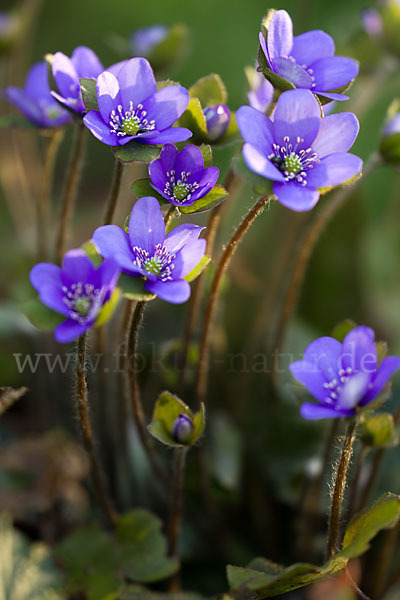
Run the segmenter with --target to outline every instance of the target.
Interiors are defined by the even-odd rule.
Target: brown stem
[[[275,333],[268,353],[271,357],[275,351],[281,346],[287,326],[295,310],[300,290],[305,277],[306,271],[308,265],[314,249],[323,231],[339,209],[351,195],[361,180],[361,177],[353,186],[340,189],[324,202],[323,206],[316,214],[314,219],[308,228],[303,238],[295,261],[293,266],[287,287],[278,317]],[[381,164],[381,159],[374,153],[367,162],[363,173],[364,177],[368,175]]]
[[[50,136],[45,153],[40,193],[37,204],[37,249],[38,261],[46,260],[48,252],[48,236],[49,214],[49,203],[54,177],[54,171],[58,150],[64,136],[64,130],[60,128],[51,131]]]
[[[205,395],[207,384],[209,365],[209,341],[214,313],[223,276],[230,263],[238,245],[252,224],[270,202],[273,196],[262,196],[253,206],[239,225],[225,249],[216,268],[207,304],[206,309],[201,338],[198,367],[196,375],[195,396],[195,407],[199,409]]]
[[[171,205],[166,212],[164,218],[165,229],[167,229],[169,226],[171,222],[174,217],[176,211],[176,207],[173,205]]]
[[[74,204],[80,179],[80,175],[84,153],[86,135],[87,129],[82,123],[76,124],[75,138],[73,144],[68,172],[67,175],[62,203],[60,220],[56,240],[56,258],[58,263],[61,263],[65,249],[70,219],[72,214]]]
[[[173,481],[172,497],[168,528],[168,555],[175,557],[177,556],[177,552],[181,523],[183,500],[183,487],[185,464],[186,454],[187,448],[177,448],[174,452]]]
[[[146,302],[138,302],[133,313],[130,325],[128,337],[128,355],[126,363],[130,387],[130,395],[132,410],[138,430],[141,441],[151,465],[156,475],[164,484],[167,483],[167,479],[161,468],[153,447],[152,441],[147,431],[144,413],[140,395],[140,390],[137,375],[137,367],[136,362],[138,343],[139,330],[142,323]]]
[[[103,471],[96,450],[93,432],[90,420],[87,393],[86,370],[86,333],[78,339],[77,346],[76,378],[77,392],[77,405],[81,430],[85,447],[90,459],[92,474],[94,483],[97,490],[99,500],[102,505],[107,520],[111,526],[115,525],[118,515],[112,504],[108,491]]]
[[[329,560],[338,550],[339,534],[341,510],[346,481],[346,477],[348,468],[352,453],[352,449],[356,424],[356,419],[351,419],[348,425],[346,434],[341,453],[339,463],[337,469],[331,507],[328,529],[328,536],[327,555]]]
[[[107,201],[105,213],[103,221],[103,225],[107,225],[112,224],[118,199],[121,185],[124,168],[124,164],[117,159],[115,159],[115,164],[113,178],[111,187],[109,197]]]

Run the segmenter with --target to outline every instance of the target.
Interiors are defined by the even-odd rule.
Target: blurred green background
[[[234,110],[247,101],[244,68],[255,63],[261,19],[270,8],[285,8],[292,16],[296,34],[313,28],[325,30],[336,39],[337,53],[357,57],[352,42],[360,29],[360,12],[366,0],[307,1],[291,0],[270,4],[260,0],[201,1],[161,0],[142,1],[70,0],[63,2],[44,0],[24,64],[11,72],[3,58],[1,88],[8,84],[21,85],[28,65],[59,49],[69,55],[78,44],[93,47],[106,67],[122,58],[110,47],[110,35],[114,33],[127,37],[136,29],[156,23],[185,23],[191,31],[190,48],[186,60],[168,76],[188,88],[199,78],[211,72],[219,73],[228,89],[230,107]],[[294,358],[318,335],[329,335],[336,324],[347,317],[376,329],[378,339],[388,340],[391,354],[400,353],[400,176],[393,168],[383,167],[357,188],[321,237],[310,264],[295,318],[291,322],[284,347]],[[226,353],[264,352],[288,271],[288,260],[296,253],[296,243],[307,219],[291,213],[276,203],[261,217],[243,243],[231,267],[214,332],[214,356],[222,359],[212,367],[209,402],[251,430],[255,440],[268,430],[265,411],[266,389],[264,374],[250,374],[251,384],[239,372],[230,373]],[[0,385],[28,385],[32,390],[2,430],[5,437],[46,428],[64,420],[74,427],[64,378],[20,376],[12,354],[51,349],[51,335],[38,334],[21,314],[20,303],[32,294],[28,280],[34,246],[33,203],[38,190],[37,166],[41,157],[35,133],[1,131],[1,193],[5,198],[15,176],[21,180],[18,195],[0,205]],[[291,442],[282,422],[266,441],[252,448],[259,457],[256,467],[273,486],[282,486],[276,495],[285,506],[290,505],[301,487],[296,477],[318,446],[324,426],[306,425]],[[110,150],[91,137],[74,223],[70,246],[82,244],[100,222],[114,164]],[[335,109],[347,111],[362,102],[367,85],[376,98],[362,116],[360,135],[352,151],[365,159],[376,151],[387,108],[394,97],[400,95],[400,69],[380,88],[368,83],[372,74],[366,70],[350,90],[351,100]],[[180,335],[186,309],[155,301],[148,309],[142,347],[153,343],[162,351]],[[219,245],[223,244],[256,197],[251,186],[245,183],[225,214]],[[168,370],[158,376],[143,374],[144,397],[150,413],[157,392],[175,380]],[[128,186],[143,171],[132,165],[127,170],[117,220],[121,225],[134,200]],[[70,139],[66,136],[58,162],[53,201],[55,212],[62,187]],[[237,145],[214,152],[215,164],[226,174],[231,156],[240,149]],[[255,554],[251,544],[232,542],[232,552],[244,558]],[[234,491],[219,481],[222,500],[235,505]],[[288,410],[298,426],[296,402],[291,398]],[[268,542],[259,540],[256,531],[254,545],[260,551],[268,549]],[[290,536],[280,541],[280,552],[270,558],[280,559]],[[26,162],[15,160],[16,148],[23,148]],[[279,433],[286,439],[285,455],[276,440]],[[186,531],[186,550],[190,558],[191,530]],[[392,479],[387,469],[384,482],[390,487]],[[267,452],[277,462],[263,463]],[[3,1],[1,9],[13,8],[13,3]],[[271,527],[271,514],[260,527]],[[0,98],[2,112],[11,110]],[[207,590],[207,583],[197,582]],[[196,218],[205,223],[206,216]]]

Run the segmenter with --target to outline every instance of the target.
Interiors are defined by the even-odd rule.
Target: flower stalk
[[[349,422],[346,433],[336,474],[329,520],[328,533],[327,558],[330,559],[338,550],[339,534],[341,510],[346,482],[347,472],[351,457],[356,425],[356,421],[353,417]]]
[[[67,240],[69,224],[72,214],[75,200],[80,179],[81,168],[84,155],[86,135],[86,128],[81,124],[76,125],[75,137],[71,154],[71,158],[67,175],[61,210],[61,214],[56,241],[56,260],[60,264],[64,253]]]
[[[234,233],[223,253],[217,266],[207,304],[201,337],[199,359],[196,376],[195,395],[195,405],[198,410],[205,396],[207,386],[209,366],[209,345],[211,329],[215,310],[217,302],[221,283],[223,276],[229,265],[238,245],[253,223],[270,202],[273,196],[262,196],[253,206],[244,218]]]
[[[122,179],[124,168],[124,164],[116,158],[115,163],[114,170],[113,179],[110,192],[109,197],[107,201],[106,208],[103,221],[103,225],[107,225],[112,224],[120,191]]]
[[[61,127],[51,131],[45,153],[40,193],[37,204],[37,256],[39,262],[45,260],[48,253],[48,236],[49,214],[49,203],[54,176],[54,169],[59,148],[64,136],[64,131]]]
[[[133,313],[129,328],[128,339],[128,355],[126,365],[130,389],[130,397],[132,410],[138,430],[141,441],[153,470],[162,483],[166,483],[166,478],[157,459],[151,439],[147,431],[146,426],[145,417],[141,400],[139,384],[137,374],[136,358],[138,345],[139,331],[142,324],[145,307],[145,302],[138,302]]]
[[[87,393],[86,368],[86,334],[80,336],[77,343],[76,358],[76,396],[79,419],[84,445],[90,460],[93,479],[97,492],[99,500],[101,504],[106,518],[109,525],[114,526],[118,516],[110,498],[105,478],[95,446],[94,436],[90,420]]]

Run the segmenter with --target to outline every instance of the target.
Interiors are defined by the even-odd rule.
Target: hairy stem
[[[168,529],[168,552],[169,556],[177,557],[177,552],[181,523],[183,500],[183,487],[185,464],[187,448],[177,448],[174,452],[173,479],[172,484],[172,495]]]
[[[352,449],[356,424],[356,419],[351,419],[348,425],[345,437],[337,470],[333,494],[328,529],[328,536],[327,555],[329,560],[338,550],[341,509],[346,481],[346,476],[352,453]]]
[[[50,135],[45,153],[40,193],[37,204],[37,251],[38,261],[46,260],[48,253],[48,248],[49,204],[54,177],[54,169],[59,148],[64,136],[64,131],[61,127],[53,130]]]
[[[306,231],[299,248],[296,259],[292,268],[288,284],[279,313],[275,333],[268,354],[271,355],[281,346],[286,329],[295,310],[301,287],[304,280],[307,268],[314,250],[325,228],[352,193],[361,180],[361,177],[353,186],[340,189],[329,198],[325,202],[323,206],[318,212]],[[368,175],[381,164],[381,159],[374,153],[367,162],[363,173],[364,177]]]
[[[263,211],[270,202],[273,196],[262,196],[253,206],[244,218],[234,233],[231,239],[223,252],[215,271],[207,304],[201,337],[199,357],[199,361],[196,375],[195,396],[195,405],[198,410],[206,394],[209,366],[209,343],[214,314],[217,303],[221,282],[224,274],[229,265],[238,245],[252,224]]]
[[[72,214],[79,183],[82,164],[84,153],[87,130],[83,123],[76,124],[75,136],[71,153],[71,157],[65,184],[64,194],[61,205],[61,213],[56,240],[56,258],[58,263],[61,263],[65,250],[68,233],[69,224]]]
[[[117,159],[115,159],[115,162],[113,178],[109,196],[107,201],[106,208],[103,221],[103,225],[107,225],[112,224],[119,195],[122,179],[124,168],[124,164]]]
[[[144,413],[140,395],[140,390],[137,375],[137,366],[136,362],[139,332],[143,319],[145,307],[145,302],[138,302],[132,315],[128,336],[128,355],[126,363],[130,388],[130,397],[132,410],[138,430],[141,441],[154,472],[163,483],[166,483],[166,478],[164,473],[161,468],[153,447],[152,441],[147,431]]]
[[[86,374],[86,333],[78,339],[77,346],[76,379],[76,395],[79,418],[81,430],[85,447],[90,459],[93,480],[97,491],[98,497],[107,520],[111,526],[115,525],[118,516],[112,504],[108,491],[103,471],[96,450],[93,432],[90,420],[88,402]]]

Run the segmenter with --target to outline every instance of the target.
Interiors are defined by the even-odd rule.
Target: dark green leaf
[[[286,593],[297,588],[309,585],[319,580],[333,575],[343,570],[350,559],[360,556],[369,548],[369,543],[380,530],[395,526],[400,516],[400,498],[393,494],[386,494],[369,507],[354,517],[348,526],[345,533],[342,550],[321,567],[310,564],[301,563],[285,568],[264,559],[255,559],[245,568],[227,566],[227,575],[230,586],[235,594],[235,600],[260,600]]]
[[[58,325],[65,320],[65,316],[58,313],[43,305],[38,298],[34,298],[25,302],[21,307],[22,311],[33,325],[39,329],[46,331],[51,331]]]
[[[387,162],[394,165],[400,165],[400,133],[394,133],[382,139],[379,147],[380,153],[383,159]]]
[[[141,162],[148,163],[159,157],[161,150],[161,146],[155,146],[132,141],[122,146],[116,146],[112,148],[114,154],[117,159],[124,163],[137,162]]]
[[[125,297],[131,300],[144,301],[148,301],[153,300],[156,296],[145,289],[144,285],[145,281],[143,278],[130,276],[124,273],[123,272],[120,276],[118,283],[118,287],[122,292]]]
[[[80,78],[79,81],[84,105],[87,112],[94,110],[99,111],[98,100],[97,102],[96,80],[91,78]]]
[[[192,98],[198,98],[203,109],[209,106],[214,106],[221,103],[225,104],[227,101],[227,94],[226,89],[219,75],[215,74],[210,74],[198,80],[189,90],[189,92]]]
[[[142,178],[135,181],[131,186],[131,191],[139,198],[150,196],[154,197],[162,204],[164,204],[168,201],[151,186],[149,178]]]
[[[183,205],[178,207],[181,213],[186,214],[190,214],[194,213],[207,211],[215,207],[228,197],[229,195],[228,191],[223,187],[219,185],[215,185],[210,192],[198,200],[191,204],[185,206]]]
[[[336,325],[332,332],[331,336],[343,344],[344,339],[350,331],[352,331],[358,325],[350,319],[346,319]]]

